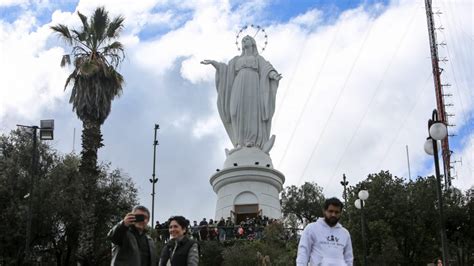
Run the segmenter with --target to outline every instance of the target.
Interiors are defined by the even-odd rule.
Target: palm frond
[[[105,36],[104,35],[107,29],[107,25],[109,24],[108,12],[106,11],[104,7],[100,7],[95,10],[94,14],[91,18],[91,23],[93,35],[95,36],[95,43],[94,48],[97,48],[98,46],[97,44],[102,42],[105,38]]]
[[[89,24],[87,20],[88,19],[87,16],[84,15],[78,11],[78,13],[77,11],[79,17],[80,17],[83,27],[83,32],[89,32]]]
[[[78,45],[74,47],[71,53],[77,58],[77,57],[81,57],[89,55],[91,52],[89,47],[87,47],[85,48],[79,45]]]
[[[122,43],[116,41],[103,48],[102,53],[104,57],[107,57],[111,59],[111,64],[117,66],[122,62],[125,56],[124,51],[124,49]]]
[[[104,48],[104,52],[111,51],[123,51],[123,45],[122,43],[118,41],[114,41],[114,42],[105,47]]]
[[[87,40],[88,35],[86,31],[84,31],[80,32],[74,29],[73,29],[70,31],[74,34],[74,38],[75,38],[81,42],[86,44]]]
[[[62,24],[59,24],[55,26],[51,26],[50,29],[51,29],[58,34],[60,38],[61,38],[71,45],[72,45],[74,40],[70,33],[69,28],[66,26]]]
[[[63,67],[66,65],[67,65],[71,64],[70,57],[70,55],[68,54],[65,55],[64,54],[61,60],[60,66]]]
[[[125,19],[124,17],[119,15],[120,16],[115,17],[109,24],[107,29],[107,33],[106,33],[108,38],[113,38],[118,37],[118,36],[120,32],[123,27],[123,23]]]
[[[64,88],[65,91],[67,87],[71,80],[74,80],[77,74],[77,72],[75,69],[68,77],[66,80]]]

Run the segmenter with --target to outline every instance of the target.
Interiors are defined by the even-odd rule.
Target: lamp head
[[[364,201],[368,199],[369,195],[368,191],[366,190],[362,190],[360,191],[359,191],[358,195],[360,199]]]
[[[436,121],[431,125],[429,129],[429,133],[432,138],[436,140],[443,140],[447,135],[448,134],[446,125],[442,122],[440,121]]]
[[[434,155],[433,139],[430,137],[428,137],[424,144],[424,151],[429,155]]]
[[[48,119],[50,120],[40,120],[40,139],[43,140],[53,140],[54,138],[53,131],[54,133],[54,120],[52,119]]]
[[[354,204],[357,209],[361,209],[361,201],[362,200],[358,199],[354,202]]]

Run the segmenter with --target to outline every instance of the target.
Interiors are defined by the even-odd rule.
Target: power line
[[[416,7],[410,20],[405,28],[405,30],[402,35],[391,58],[390,59],[389,63],[385,69],[373,93],[365,111],[363,115],[359,121],[355,131],[354,131],[349,142],[346,146],[338,162],[331,175],[331,179],[333,178],[340,165],[340,164],[345,156],[348,149],[352,143],[358,133],[361,126],[367,115],[369,110],[382,86],[384,79],[388,72],[391,67],[396,55],[397,55],[400,48],[407,35],[409,29],[415,18],[417,13]]]
[[[288,92],[291,84],[293,81],[296,71],[301,59],[302,54],[306,47],[307,43],[309,39],[309,35],[308,37],[306,37],[303,49],[301,49],[298,57],[297,62],[290,80],[282,98],[282,100],[275,106],[281,106],[286,98]],[[341,25],[340,23],[337,27],[336,32],[327,51],[331,48],[334,41],[339,31],[340,25]],[[280,111],[278,111],[282,108],[278,108],[276,111],[274,121],[278,122],[278,116],[279,118]],[[324,68],[324,63],[325,65],[327,54],[329,53],[326,53],[326,57],[325,58],[322,67],[321,65],[321,69]],[[312,87],[311,87],[309,99],[311,96],[312,90],[316,82],[315,81]],[[350,0],[347,0],[346,4],[350,3]],[[319,79],[319,73],[315,80]],[[286,150],[287,148],[286,146],[284,154],[286,154]],[[303,111],[304,113],[304,107],[303,109],[302,113]],[[281,158],[280,162],[280,164],[282,160]]]
[[[285,158],[289,147],[292,142],[295,133],[301,121],[302,117],[305,112],[307,105],[309,101],[312,97],[314,91],[316,90],[315,87],[318,81],[319,81],[320,75],[327,61],[328,56],[332,47],[341,27],[341,23],[339,23],[327,51],[323,59],[323,62],[315,78],[311,87],[309,95],[307,96],[301,112],[299,114],[296,124],[293,128],[290,138],[286,145],[281,158],[278,164],[279,165],[281,165]]]
[[[418,91],[416,96],[415,99],[415,105],[413,105],[409,112],[408,112],[404,118],[402,123],[400,123],[400,124],[395,135],[387,149],[385,150],[384,155],[380,158],[382,158],[379,162],[376,168],[376,169],[380,169],[382,164],[386,159],[391,150],[393,145],[398,138],[399,134],[404,126],[408,119],[411,115],[417,105],[419,101],[418,100],[424,91],[428,88],[429,88],[429,83],[428,83],[431,77],[431,71],[430,71],[425,81],[425,86],[423,86],[423,89]]]
[[[472,37],[471,37],[463,31],[462,26],[453,16],[442,16],[448,18],[452,18],[446,20],[452,30],[448,31],[446,35],[443,34],[446,40],[448,36],[451,41],[449,42],[453,44],[454,52],[454,56],[450,51],[449,46],[446,46],[446,50],[449,58],[451,58],[450,62],[451,70],[453,77],[459,102],[461,106],[461,111],[464,121],[464,126],[469,126],[470,117],[468,117],[472,111],[464,108],[463,98],[460,89],[462,84],[466,91],[471,97],[466,99],[474,99],[474,92],[469,87],[469,81],[468,77],[472,77],[472,64],[468,64],[466,60],[472,57],[472,50],[470,48],[468,43],[456,41],[457,40],[463,40],[463,37],[469,36],[470,41],[472,41]],[[472,156],[467,156],[466,163],[469,167],[468,173],[469,179],[472,179],[473,172],[471,168],[472,160]],[[464,82],[460,83],[455,66],[455,65],[451,62],[458,59],[456,66],[459,66],[461,76],[464,76]],[[463,12],[454,12],[452,4],[448,6],[452,14],[461,14]],[[456,58],[456,51],[460,51],[462,55]],[[460,30],[463,34],[458,34]],[[466,57],[465,54],[471,55]],[[459,19],[459,15],[455,16]],[[458,175],[458,180],[461,178]],[[468,103],[467,106],[472,105]],[[447,10],[446,6],[443,7]],[[469,111],[468,115],[465,114]]]
[[[311,162],[314,155],[325,132],[330,120],[331,119],[335,109],[343,93],[344,92],[349,79],[351,76],[354,68],[361,54],[362,49],[363,49],[372,29],[374,24],[375,24],[375,20],[370,26],[365,35],[361,46],[355,59],[352,64],[349,72],[337,97],[336,101],[333,106],[331,110],[330,114],[327,120],[326,121],[322,131],[318,138],[316,145],[313,149],[308,161],[307,162],[305,166],[302,174],[298,180],[298,186],[307,170],[310,163]]]
[[[285,100],[289,90],[290,90],[293,80],[301,60],[303,52],[306,48],[308,40],[309,40],[310,36],[305,37],[305,41],[303,47],[300,51],[299,55],[294,68],[293,67],[293,72],[286,88],[282,97],[282,98],[279,103],[278,103],[275,105],[280,107],[276,110],[273,120],[274,119],[275,122],[278,122],[279,114],[281,113],[280,110],[282,109],[282,105]]]

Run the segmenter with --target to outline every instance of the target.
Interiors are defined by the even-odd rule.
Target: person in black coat
[[[162,266],[197,266],[199,263],[199,248],[197,242],[187,237],[186,234],[189,225],[189,221],[182,216],[174,216],[168,219],[169,225],[169,231],[171,239],[163,248],[161,253],[159,265]]]
[[[112,241],[112,256],[111,265],[114,266],[157,266],[157,259],[154,241],[146,234],[146,226],[149,220],[149,212],[147,208],[143,206],[135,206],[132,211],[125,216],[123,220],[113,227],[108,234],[108,238]]]

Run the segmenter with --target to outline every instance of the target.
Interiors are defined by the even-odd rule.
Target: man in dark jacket
[[[112,257],[111,266],[153,266],[157,265],[156,249],[153,240],[146,233],[146,226],[149,220],[149,212],[147,208],[143,206],[137,206],[133,208],[132,212],[127,214],[122,221],[113,227],[108,234],[108,238],[112,241],[113,245],[112,250]]]

